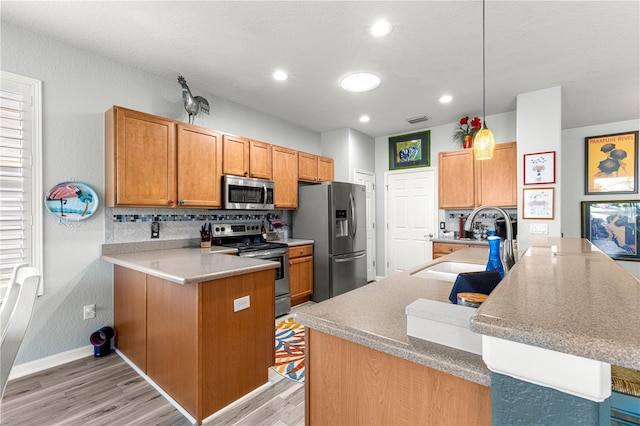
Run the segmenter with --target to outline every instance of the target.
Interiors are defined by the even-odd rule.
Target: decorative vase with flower
[[[478,131],[482,128],[481,121],[480,117],[474,117],[469,123],[469,116],[466,116],[460,119],[458,128],[454,131],[453,136],[453,140],[459,142],[466,149],[472,147],[472,141],[477,131]]]

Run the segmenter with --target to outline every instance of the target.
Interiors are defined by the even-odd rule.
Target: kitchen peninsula
[[[268,382],[268,368],[274,364],[274,270],[279,263],[224,254],[230,250],[217,247],[213,249],[182,248],[102,255],[102,259],[114,264],[114,321],[117,350],[170,396],[199,424],[210,415]]]
[[[445,261],[486,263],[486,249],[466,248],[407,272],[398,274],[313,306],[302,308],[297,314],[297,321],[308,328],[306,416],[308,424],[360,424],[383,423],[406,424],[491,424],[509,424],[519,421],[533,421],[534,415],[567,415],[556,410],[578,402],[590,409],[579,412],[589,424],[597,421],[598,403],[546,387],[506,377],[524,386],[517,388],[501,385],[494,389],[495,382],[506,376],[489,371],[482,356],[408,336],[405,307],[420,298],[446,302],[453,283],[411,275],[430,265]],[[595,362],[640,369],[640,283],[612,260],[599,251],[586,240],[576,239],[547,238],[538,240],[530,247],[471,319],[471,329],[485,335]],[[519,395],[520,389],[534,387],[534,394]],[[555,392],[550,399],[535,397],[545,392]],[[532,409],[524,404],[549,404]]]

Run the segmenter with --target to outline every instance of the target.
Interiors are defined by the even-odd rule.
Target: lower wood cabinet
[[[268,382],[268,369],[275,363],[274,340],[275,331],[274,276],[272,269],[187,285],[179,284],[119,266],[114,266],[114,319],[116,347],[200,423],[205,418]],[[250,296],[250,308],[234,312],[234,300],[246,296]]]
[[[305,425],[343,425],[362,426],[390,424],[399,425],[492,425],[491,392],[489,387],[472,382],[313,329],[307,328],[305,359],[306,366],[305,381]]]
[[[474,247],[474,245],[462,244],[457,244],[441,243],[433,242],[433,259],[439,258],[457,251],[467,248]]]
[[[291,305],[294,306],[308,301],[313,291],[313,245],[305,245],[301,246],[289,247],[289,279],[290,285]]]

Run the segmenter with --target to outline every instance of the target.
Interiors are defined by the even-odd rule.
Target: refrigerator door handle
[[[359,259],[363,258],[366,256],[366,252],[362,254],[356,256],[344,258],[334,258],[334,262],[337,263],[343,263],[348,262]]]
[[[357,220],[356,211],[355,200],[353,195],[350,191],[349,196],[349,200],[351,215],[350,221],[350,225],[351,239],[355,239],[356,234],[357,230]]]

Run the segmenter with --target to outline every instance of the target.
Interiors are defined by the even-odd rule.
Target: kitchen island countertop
[[[271,261],[228,255],[229,251],[224,248],[217,250],[208,248],[185,248],[158,250],[112,254],[102,254],[101,259],[114,264],[161,278],[179,284],[189,284],[217,279],[236,275],[240,275],[279,267],[279,263]]]
[[[530,247],[471,319],[470,329],[474,332],[629,368],[640,369],[640,282],[584,239],[556,238],[541,238]],[[446,301],[453,283],[414,277],[411,273],[442,261],[482,263],[486,261],[486,248],[466,248],[409,271],[394,275],[315,305],[302,307],[296,314],[297,321],[308,327],[484,385],[489,385],[489,374],[481,356],[407,336],[405,307],[419,298]],[[557,255],[552,254],[551,246],[557,248]]]
[[[453,283],[411,276],[411,272],[423,269],[424,265],[409,271],[400,273],[314,305],[310,305],[300,308],[295,314],[296,320],[301,324],[337,337],[363,345],[485,386],[489,385],[489,372],[481,356],[416,338],[407,335],[407,323],[405,307],[420,298],[431,299],[449,303],[448,299]],[[487,251],[482,248],[469,248],[428,263],[433,264],[446,260],[452,260],[482,264],[486,261]]]
[[[614,261],[599,250],[586,239],[568,238],[538,238],[526,251],[471,319],[471,330],[481,334],[634,369],[640,369],[640,282]]]

